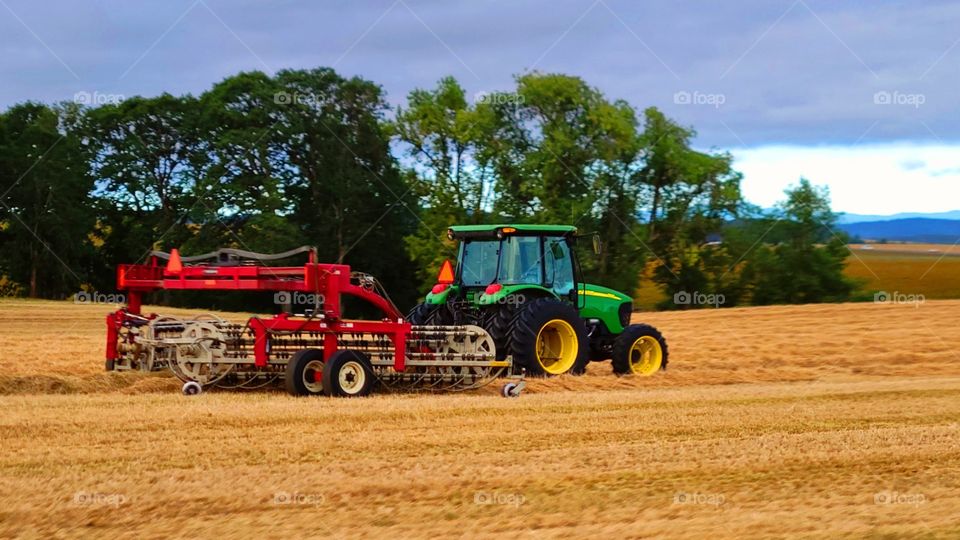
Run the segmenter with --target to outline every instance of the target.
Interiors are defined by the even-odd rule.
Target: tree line
[[[605,246],[600,255],[580,254],[589,279],[625,291],[635,291],[641,279],[652,279],[667,295],[663,307],[692,307],[671,301],[677,293],[696,292],[724,295],[726,305],[848,300],[856,287],[841,275],[846,254],[843,238],[832,233],[835,221],[826,192],[802,180],[774,211],[761,211],[744,201],[730,154],[694,148],[695,132],[652,107],[641,111],[624,101],[610,99],[578,77],[531,72],[517,77],[511,91],[470,96],[454,78],[443,78],[432,88],[412,90],[404,104],[391,109],[381,86],[359,77],[346,78],[327,68],[232,75],[200,95],[136,97],[98,105],[23,103],[10,107],[0,115],[0,295],[61,299],[82,290],[113,291],[116,265],[144,260],[150,250],[178,248],[184,254],[196,254],[226,247],[277,253],[305,244],[317,246],[322,261],[342,262],[379,277],[401,307],[410,305],[432,284],[441,261],[456,254],[445,233],[448,225],[501,222],[565,223],[602,236]]]

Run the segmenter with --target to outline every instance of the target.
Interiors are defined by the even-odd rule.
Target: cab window
[[[545,286],[552,289],[557,295],[568,295],[574,288],[574,275],[572,258],[569,247],[564,238],[544,238]]]
[[[504,239],[501,247],[499,282],[503,284],[520,284],[529,283],[540,284],[543,279],[541,254],[540,249],[540,238],[531,236],[511,236]]]

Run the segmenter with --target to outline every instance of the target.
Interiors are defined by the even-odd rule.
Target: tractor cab
[[[461,240],[454,280],[448,285],[455,286],[480,305],[486,305],[492,300],[502,298],[520,289],[535,287],[545,293],[574,302],[576,298],[578,268],[571,245],[577,229],[564,226],[518,226],[454,227],[449,230],[450,238]]]

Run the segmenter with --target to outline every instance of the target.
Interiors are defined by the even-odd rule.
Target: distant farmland
[[[851,253],[847,260],[846,275],[859,281],[863,299],[869,299],[877,292],[898,293],[906,295],[922,295],[927,299],[960,299],[960,245],[915,243],[893,243],[889,244],[850,244]],[[661,289],[644,277],[635,297],[637,307],[646,310],[652,309],[665,298]]]
[[[861,281],[862,287],[866,292],[884,291],[890,293],[898,292],[903,294],[922,295],[928,299],[939,299],[960,298],[960,246],[925,244],[870,244],[866,245],[851,245],[851,255],[848,259],[846,274]]]

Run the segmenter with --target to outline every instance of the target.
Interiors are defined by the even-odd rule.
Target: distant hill
[[[895,241],[954,244],[960,240],[960,219],[934,219],[923,217],[849,223],[840,223],[837,227],[852,236],[875,241],[884,240]]]
[[[890,215],[872,215],[845,213],[840,216],[839,223],[844,224],[848,224],[864,222],[873,222],[888,221],[917,218],[924,218],[942,220],[960,220],[960,210],[935,213],[901,213]]]

